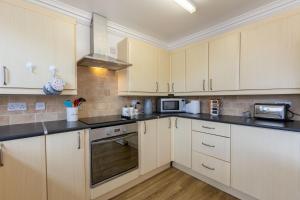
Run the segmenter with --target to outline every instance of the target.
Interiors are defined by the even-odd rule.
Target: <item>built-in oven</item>
[[[125,174],[138,168],[139,159],[138,148],[138,127],[137,123],[131,123],[129,124],[93,129],[91,130],[90,141],[90,147],[91,157],[90,161],[91,171],[91,186],[92,188],[111,180]]]

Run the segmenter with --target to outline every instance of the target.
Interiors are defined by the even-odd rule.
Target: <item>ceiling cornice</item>
[[[156,46],[171,50],[187,45],[194,42],[203,40],[216,35],[233,29],[250,22],[258,20],[264,17],[269,16],[280,11],[288,9],[300,5],[300,0],[278,0],[276,1],[245,13],[239,16],[223,22],[209,28],[187,36],[173,42],[167,43],[156,38],[142,33],[131,29],[116,23],[108,20],[108,31],[112,33],[117,34],[121,36],[137,38],[155,45]],[[77,18],[78,23],[86,25],[90,25],[92,13],[82,10],[62,2],[58,0],[27,0],[49,8],[63,13],[70,16]]]
[[[265,17],[270,16],[276,13],[296,6],[300,6],[300,0],[278,0],[276,1],[245,13],[239,16],[235,17],[204,30],[198,32],[182,38],[167,45],[170,50],[185,46],[194,42],[204,40],[208,38],[225,32],[254,21],[261,19]]]

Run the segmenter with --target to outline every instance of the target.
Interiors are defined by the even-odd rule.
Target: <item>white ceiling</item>
[[[269,3],[276,1],[277,0],[193,0],[197,7],[197,12],[190,14],[177,5],[173,0],[60,0],[63,2],[86,11],[92,12],[96,12],[107,17],[110,20],[126,27],[130,28],[168,43],[170,43],[192,34],[203,30],[254,9]]]

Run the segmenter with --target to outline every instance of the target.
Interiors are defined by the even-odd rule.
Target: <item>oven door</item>
[[[96,141],[91,141],[91,187],[94,187],[124,174],[129,171],[131,171],[138,168],[138,133],[130,133],[130,134],[108,139],[104,139]]]

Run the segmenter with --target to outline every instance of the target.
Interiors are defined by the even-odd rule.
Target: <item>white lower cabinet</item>
[[[191,121],[190,119],[178,118],[173,118],[172,117],[174,126],[173,127],[173,161],[186,167],[191,168],[191,134],[192,136],[191,129]]]
[[[140,143],[139,141],[140,149],[140,171],[142,175],[147,173],[157,168],[157,119],[153,120],[143,121],[139,123],[139,129]]]
[[[224,161],[230,162],[230,138],[222,137],[214,135],[199,132],[193,131],[192,134],[192,147],[193,151],[194,151],[205,154]]]
[[[228,186],[230,185],[230,163],[216,159],[212,157],[193,151],[192,154],[192,169],[197,172],[210,178],[215,180]]]
[[[58,134],[48,135],[46,137],[46,144],[47,166],[47,180],[48,200],[86,200],[86,194],[85,153],[84,131],[76,131],[74,132],[70,132]]]
[[[232,125],[232,145],[231,152],[232,156],[231,171],[231,177],[232,187],[258,199],[265,200],[300,200],[300,134],[292,132],[260,128]]]
[[[157,126],[157,163],[158,167],[165,165],[171,162],[171,118],[160,118],[162,119],[158,119]]]
[[[0,200],[47,200],[46,178],[45,145],[45,136],[31,138],[23,139],[0,142],[0,152],[1,156],[0,173]]]

